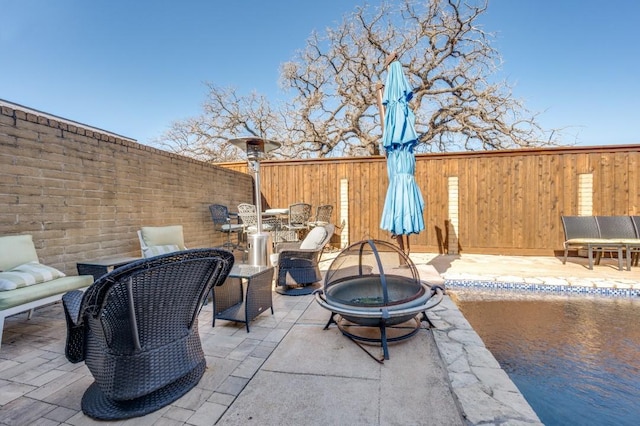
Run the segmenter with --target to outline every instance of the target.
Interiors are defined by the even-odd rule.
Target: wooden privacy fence
[[[565,215],[640,215],[640,145],[621,146],[573,147],[417,155],[416,179],[425,200],[425,231],[411,237],[412,251],[517,255],[552,255],[562,249],[563,231],[560,216]],[[313,205],[334,204],[333,221],[339,225],[345,220],[339,242],[342,246],[366,238],[389,240],[390,236],[379,228],[388,182],[385,157],[368,157],[306,160],[269,160],[261,163],[261,183],[264,207],[284,207],[294,202],[307,202]],[[247,172],[246,163],[223,163],[222,167]]]

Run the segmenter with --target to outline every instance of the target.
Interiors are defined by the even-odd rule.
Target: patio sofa
[[[593,253],[597,255],[594,263],[598,264],[602,253],[616,251],[618,256],[619,270],[623,270],[623,252],[626,253],[627,270],[631,270],[632,256],[637,253],[640,248],[640,230],[638,224],[637,216],[561,216],[565,235],[563,264],[566,263],[569,249],[586,249],[589,261],[589,269],[593,269]]]
[[[93,283],[92,275],[68,276],[54,268],[40,264],[31,235],[0,236],[0,345],[5,318],[22,312],[29,311],[28,319],[35,308],[61,300],[63,294],[71,290],[85,288]]]

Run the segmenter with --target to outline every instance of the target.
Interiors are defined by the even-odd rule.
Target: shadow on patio
[[[264,424],[450,424],[479,423],[488,419],[487,394],[477,387],[476,396],[451,378],[447,360],[453,347],[445,335],[452,326],[474,333],[449,298],[428,314],[437,328],[429,331],[424,322],[419,333],[410,340],[392,345],[389,360],[378,365],[334,326],[323,330],[330,314],[315,303],[312,296],[288,297],[273,292],[274,316],[265,311],[252,323],[250,333],[240,324],[218,320],[212,329],[211,303],[205,306],[199,317],[199,328],[207,361],[207,371],[197,387],[170,406],[141,418],[120,422],[124,424],[179,424],[194,425],[259,423]],[[66,330],[61,304],[55,304],[37,310],[30,321],[25,313],[7,318],[0,355],[0,401],[3,425],[39,423],[81,425],[96,423],[80,412],[80,398],[93,379],[84,364],[70,364],[63,355]],[[469,255],[453,256],[417,253],[411,255],[424,280],[441,275],[448,280],[460,278],[484,280],[539,280],[550,285],[616,286],[640,288],[640,268],[618,272],[616,259],[606,259],[592,271],[586,269],[586,259],[573,258],[564,266],[559,258]],[[493,413],[513,418],[526,418],[535,423],[536,418],[525,401],[507,403],[494,399]],[[507,390],[515,402],[519,393],[484,348],[485,363],[494,371],[491,386]],[[464,344],[477,345],[476,353],[484,347],[476,335]],[[325,270],[336,253],[325,253],[322,264]]]

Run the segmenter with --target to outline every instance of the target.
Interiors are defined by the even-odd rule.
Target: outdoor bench
[[[565,235],[563,264],[566,263],[569,248],[587,249],[589,264],[589,269],[593,269],[593,253],[596,252],[596,264],[598,264],[602,253],[608,251],[616,251],[618,255],[619,270],[623,270],[623,252],[626,253],[627,270],[631,269],[632,259],[635,255],[634,261],[637,265],[637,258],[640,251],[640,216],[561,216]]]
[[[93,283],[92,275],[66,276],[62,272],[48,266],[40,264],[31,235],[0,236],[0,345],[1,341],[5,318],[22,312],[29,311],[28,319],[35,308],[61,300],[63,294],[72,290],[85,288]]]

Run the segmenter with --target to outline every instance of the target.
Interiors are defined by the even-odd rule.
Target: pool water
[[[461,311],[545,425],[640,425],[640,299],[579,296],[527,296],[499,295],[464,290],[453,295]]]

